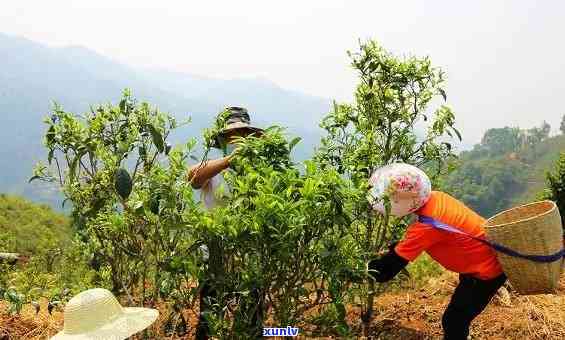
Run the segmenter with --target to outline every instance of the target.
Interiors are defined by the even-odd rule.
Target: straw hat
[[[95,288],[80,293],[72,298],[65,307],[64,314],[64,329],[53,337],[52,340],[65,340],[69,339],[80,340],[122,340],[146,328],[150,325],[157,319],[159,312],[155,309],[132,307],[123,308],[111,292],[105,289],[99,288]]]
[[[403,217],[421,208],[429,200],[431,192],[431,184],[427,175],[420,169],[411,165],[403,163],[394,163],[378,169],[374,172],[369,180],[370,190],[367,197],[371,204],[374,210],[384,214],[386,210],[384,198],[389,197],[391,206],[391,214],[397,217]]]
[[[230,113],[226,123],[226,127],[222,130],[220,135],[217,137],[213,146],[218,148],[222,145],[221,141],[228,135],[236,131],[243,132],[247,134],[253,133],[257,135],[261,135],[263,133],[263,129],[256,127],[251,125],[250,121],[250,117],[246,108],[240,107],[228,107],[224,110],[228,110]]]

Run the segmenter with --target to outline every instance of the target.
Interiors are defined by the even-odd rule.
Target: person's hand
[[[370,261],[366,263],[366,269],[367,277],[371,276],[373,280],[381,275],[378,265],[378,260],[375,258],[374,258],[370,260]]]
[[[374,254],[373,258],[378,258],[382,257],[386,255],[390,252],[393,251],[398,243],[399,242],[394,242],[390,244],[389,244],[387,248],[383,249],[380,251]]]
[[[231,162],[237,155],[240,151],[240,149],[239,147],[235,147],[233,151],[227,156],[226,157],[227,161],[231,163]]]
[[[391,250],[387,249],[383,249],[385,250],[381,250],[381,251],[376,253],[375,256],[379,258],[384,256]]]
[[[396,243],[394,243],[389,246],[388,252],[386,249],[385,251],[385,255],[379,256],[382,252],[375,254],[379,257],[372,258],[369,262],[367,266],[368,273],[373,277],[375,281],[380,282],[386,282],[390,280],[403,269],[405,268],[408,263],[408,261],[398,255],[394,250]]]

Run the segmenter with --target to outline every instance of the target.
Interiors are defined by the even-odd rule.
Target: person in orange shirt
[[[388,253],[381,257],[370,261],[368,265],[369,272],[377,282],[385,282],[390,280],[404,268],[409,262],[414,260],[424,251],[446,269],[459,273],[459,283],[443,315],[442,324],[445,339],[467,339],[471,321],[483,311],[497,291],[507,281],[493,249],[484,243],[469,236],[482,238],[486,234],[482,227],[486,220],[462,203],[445,192],[432,191],[428,177],[419,169],[406,164],[397,163],[375,171],[370,181],[370,199],[375,210],[385,213],[383,196],[389,197],[391,213],[399,218],[411,213],[419,216],[418,221],[409,225],[402,240],[390,246]],[[449,226],[453,230],[449,231],[437,227],[436,222]]]

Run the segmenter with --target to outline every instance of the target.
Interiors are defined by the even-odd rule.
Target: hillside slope
[[[465,152],[461,154],[457,169],[446,178],[441,188],[464,202],[483,216],[489,217],[501,211],[517,205],[535,201],[545,185],[545,173],[552,169],[561,152],[565,152],[565,135],[557,135],[543,140],[530,146],[514,151],[495,154],[479,151],[485,145],[476,145],[474,151]]]
[[[0,252],[15,252],[30,255],[35,253],[40,250],[64,246],[64,244],[70,241],[72,234],[68,218],[52,210],[49,206],[36,204],[19,197],[2,194],[0,194]]]
[[[517,196],[514,204],[526,203],[536,199],[538,194],[545,188],[545,175],[547,171],[552,171],[561,152],[565,152],[565,135],[560,135],[551,138],[538,145],[536,149],[529,151],[531,155],[526,155],[526,157],[536,160],[527,166],[529,169],[526,181],[526,186],[521,195]]]

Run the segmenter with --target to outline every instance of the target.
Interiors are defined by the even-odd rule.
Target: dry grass
[[[62,312],[55,310],[51,316],[47,311],[47,300],[44,299],[39,301],[41,309],[40,313],[36,316],[34,308],[30,305],[24,306],[20,315],[15,316],[11,316],[6,313],[6,306],[4,302],[0,300],[0,339],[4,340],[21,339],[47,339],[57,333],[63,327],[63,319]]]
[[[474,339],[565,339],[565,274],[560,281],[560,287],[557,295],[518,296],[503,290],[496,296],[486,309],[472,324],[471,333]],[[391,334],[386,336],[392,339],[441,339],[441,317],[457,282],[457,275],[445,274],[437,278],[432,279],[420,291],[407,291],[403,293],[383,294],[377,303],[378,312],[377,323],[389,320],[394,326],[389,326]],[[407,328],[412,331],[411,335],[400,337],[395,337],[395,328],[403,329],[404,334]]]
[[[565,296],[554,297],[550,296],[534,296],[519,298],[523,301],[520,305],[520,312],[527,317],[525,322],[529,337],[533,339],[565,339]]]

